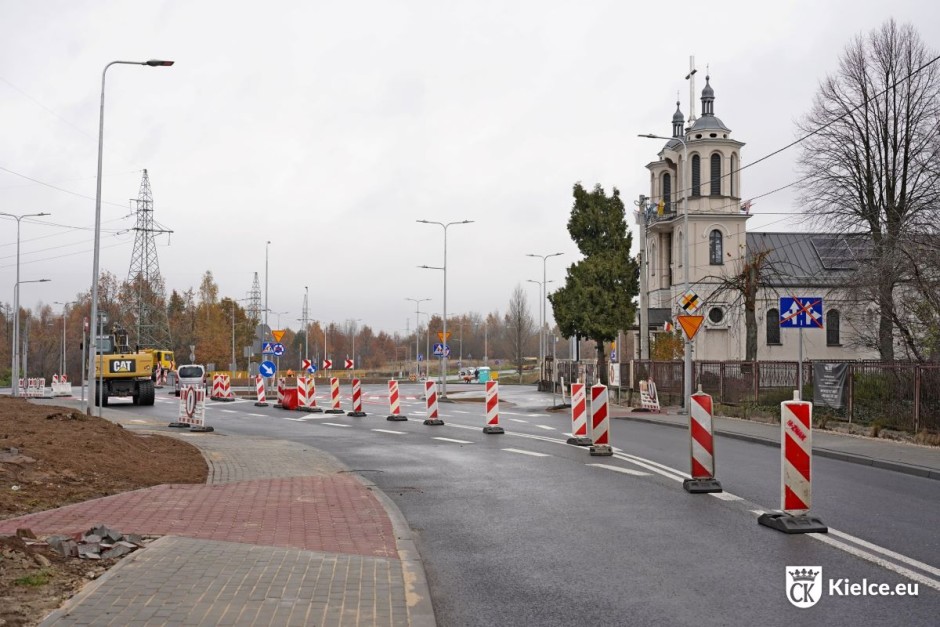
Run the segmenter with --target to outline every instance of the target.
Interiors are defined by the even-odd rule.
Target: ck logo
[[[822,578],[822,569],[818,566],[786,566],[786,595],[791,604],[799,608],[808,608],[816,604],[820,597],[823,589]]]
[[[135,370],[134,360],[115,360],[111,362],[112,366],[112,372],[118,373],[131,372]]]

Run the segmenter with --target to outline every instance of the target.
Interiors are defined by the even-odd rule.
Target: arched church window
[[[711,156],[710,173],[710,195],[715,196],[721,195],[721,154],[716,153]]]
[[[723,234],[719,229],[715,229],[710,232],[709,241],[709,249],[710,265],[723,265]]]
[[[766,341],[767,345],[781,345],[780,334],[779,309],[772,308],[767,311],[766,326]]]
[[[662,177],[662,196],[666,212],[671,212],[671,198],[672,192],[671,177],[671,173],[664,173]]]
[[[693,155],[691,161],[692,188],[691,193],[692,196],[700,196],[701,174],[700,159],[699,155]]]

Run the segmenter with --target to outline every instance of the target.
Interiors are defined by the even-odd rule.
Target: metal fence
[[[817,405],[817,410],[829,412],[833,417],[860,423],[877,423],[884,427],[913,431],[940,432],[940,364],[901,362],[849,361],[841,410]],[[798,362],[776,361],[700,361],[693,364],[693,381],[713,397],[716,403],[732,406],[751,406],[775,408],[784,400],[790,399],[798,384]],[[638,395],[640,380],[653,379],[660,399],[665,405],[680,405],[682,399],[684,374],[682,361],[661,361],[635,360],[620,364],[618,380],[611,380],[609,384]],[[590,385],[594,383],[595,366],[594,362],[561,360],[554,364],[553,381],[560,382],[563,376],[566,383],[580,380]],[[813,362],[805,361],[803,365],[803,398],[812,399],[814,389]]]

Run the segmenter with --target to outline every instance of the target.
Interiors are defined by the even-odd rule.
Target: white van
[[[200,386],[204,387],[206,382],[206,370],[204,366],[199,364],[189,364],[179,366],[176,373],[175,395],[179,397],[181,388],[187,386]]]

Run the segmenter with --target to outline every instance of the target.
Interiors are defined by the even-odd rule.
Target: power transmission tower
[[[153,198],[148,173],[144,168],[138,198],[130,201],[136,204],[136,236],[127,281],[132,286],[134,300],[129,317],[135,321],[138,344],[143,347],[170,348],[171,340],[165,302],[165,287],[159,268],[155,236],[160,234],[173,232],[154,222]]]
[[[260,344],[263,336],[260,327],[262,308],[262,295],[257,271],[254,275],[252,286],[247,296],[247,314],[256,326],[256,339],[258,343],[258,349],[260,352]]]

